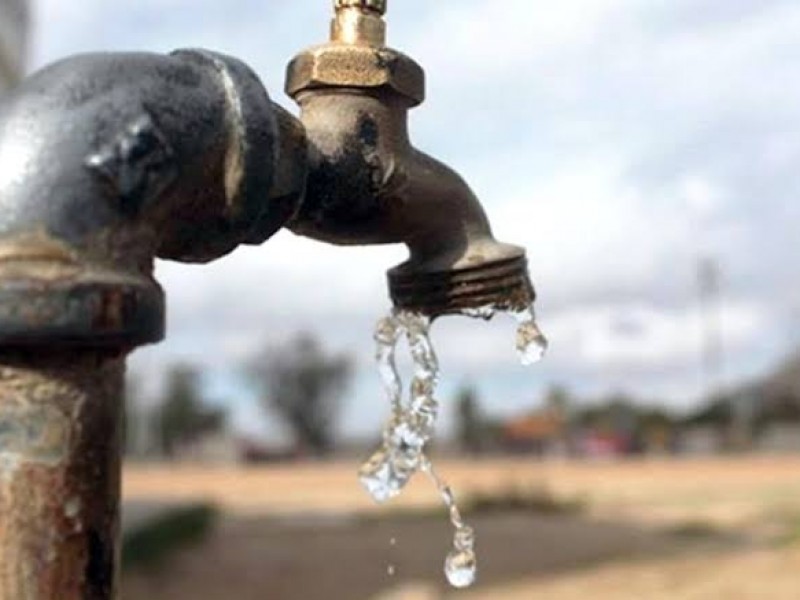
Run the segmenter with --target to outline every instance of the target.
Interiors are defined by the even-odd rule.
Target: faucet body
[[[385,26],[379,9],[361,2],[341,2],[332,25],[332,42],[309,49],[296,57],[288,68],[286,91],[298,102],[309,145],[309,173],[304,199],[289,227],[298,234],[337,244],[377,244],[406,243],[410,259],[389,272],[390,293],[396,306],[435,316],[488,306],[504,309],[521,309],[532,304],[534,294],[528,278],[524,249],[495,241],[485,211],[468,185],[454,170],[412,146],[408,129],[408,111],[422,102],[425,96],[425,71],[411,58],[385,46]]]

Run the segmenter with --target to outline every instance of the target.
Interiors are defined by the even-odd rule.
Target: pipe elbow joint
[[[305,141],[301,130],[273,104],[256,76],[239,60],[205,51],[189,50],[166,56],[140,53],[83,55],[64,60],[28,78],[0,107],[0,346],[74,344],[127,348],[160,340],[164,329],[164,297],[152,274],[155,256],[189,262],[206,262],[230,252],[241,243],[261,243],[281,227],[296,211],[304,178]],[[278,178],[274,172],[288,160],[294,167]]]

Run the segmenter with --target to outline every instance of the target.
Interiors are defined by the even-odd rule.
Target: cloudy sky
[[[698,300],[697,263],[707,257],[720,263],[722,278],[723,381],[732,383],[767,371],[800,342],[800,262],[798,234],[800,219],[800,3],[793,0],[562,0],[553,3],[530,0],[390,0],[390,44],[414,56],[428,70],[429,100],[412,114],[412,129],[417,145],[453,165],[469,180],[486,206],[499,239],[527,246],[538,292],[541,323],[551,339],[553,350],[544,364],[526,369],[516,364],[510,320],[485,323],[456,318],[438,323],[433,333],[443,366],[443,400],[464,382],[475,383],[494,414],[511,414],[537,401],[548,386],[560,382],[591,398],[616,389],[683,408],[696,402],[702,390],[702,328]],[[335,249],[282,232],[259,249],[244,249],[206,268],[160,263],[158,272],[169,298],[169,338],[164,344],[136,352],[132,370],[154,387],[164,363],[187,359],[205,365],[210,394],[233,405],[237,426],[251,430],[261,418],[251,397],[237,380],[235,365],[268,341],[279,344],[300,329],[319,331],[331,349],[349,349],[357,354],[361,373],[348,402],[343,426],[354,433],[374,432],[386,410],[371,364],[371,323],[388,308],[383,272],[406,257],[403,247]],[[102,0],[37,0],[32,62],[34,68],[71,53],[95,50],[166,50],[196,45],[235,54],[255,68],[275,100],[294,109],[282,92],[285,63],[299,50],[326,38],[329,0],[141,0],[125,3]]]

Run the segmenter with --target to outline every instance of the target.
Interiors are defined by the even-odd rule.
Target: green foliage
[[[555,386],[550,388],[545,398],[544,404],[547,409],[562,416],[563,418],[568,419],[572,413],[574,401],[570,393],[565,387],[559,386]]]
[[[576,498],[564,498],[556,495],[545,486],[509,486],[505,489],[497,492],[472,494],[464,501],[464,509],[466,513],[477,514],[489,514],[519,512],[549,515],[573,515],[583,512],[586,508],[586,503],[584,499]]]
[[[709,539],[721,537],[724,532],[714,523],[710,521],[700,520],[690,520],[676,523],[666,528],[667,533],[683,538],[692,539]]]
[[[247,374],[255,386],[260,390],[265,408],[271,413],[277,414],[292,432],[299,447],[318,456],[327,454],[333,449],[337,417],[341,407],[341,399],[352,378],[352,365],[349,355],[330,355],[324,352],[317,338],[307,334],[302,334],[286,346],[268,348],[247,366]]]
[[[207,407],[201,397],[199,373],[192,367],[179,364],[171,369],[167,377],[166,391],[157,416],[157,427],[161,449],[165,456],[173,456],[181,445],[193,442],[204,435],[222,430],[226,423],[226,415],[224,411]]]
[[[478,399],[477,392],[474,387],[468,386],[461,389],[457,395],[455,403],[457,412],[456,416],[457,438],[462,449],[470,453],[476,454],[482,451],[486,446],[487,430]]]
[[[173,509],[124,536],[122,543],[122,568],[139,567],[151,567],[159,565],[171,553],[198,543],[207,537],[218,518],[218,513],[214,506],[204,504]]]

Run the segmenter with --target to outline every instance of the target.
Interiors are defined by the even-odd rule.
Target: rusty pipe
[[[38,349],[0,353],[0,600],[108,600],[115,597],[119,559],[116,541],[119,524],[121,421],[124,357],[120,354],[92,351],[67,352]]]
[[[122,410],[122,374],[126,355],[136,346],[160,340],[164,330],[164,295],[152,274],[155,256],[189,262],[204,262],[226,254],[242,243],[264,242],[294,214],[305,184],[306,149],[302,126],[272,103],[256,76],[240,61],[218,54],[193,50],[165,56],[149,54],[92,54],[64,60],[32,76],[0,105],[0,399],[0,600],[111,600],[116,597],[120,463],[119,423]]]
[[[299,103],[309,145],[309,173],[305,198],[289,227],[296,233],[335,244],[378,244],[405,243],[409,249],[409,260],[388,272],[391,296],[396,306],[437,316],[485,306],[517,310],[529,307],[534,298],[523,248],[495,241],[484,209],[466,182],[451,168],[413,147],[408,133],[408,111],[425,100],[425,77],[423,69],[411,58],[386,46],[385,4],[383,0],[336,0],[330,42],[302,52],[289,64],[286,91]]]

